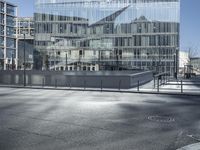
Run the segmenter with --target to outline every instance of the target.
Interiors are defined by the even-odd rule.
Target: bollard
[[[157,80],[157,92],[159,92],[159,77]]]
[[[57,78],[55,81],[55,88],[57,88]]]
[[[44,89],[45,79],[45,78],[43,78],[42,86]]]
[[[72,86],[71,83],[71,79],[69,82],[70,90]]]
[[[119,92],[121,89],[121,79],[119,82]]]
[[[183,93],[183,83],[181,79],[181,93]]]
[[[103,89],[103,81],[101,79],[101,93]]]
[[[154,90],[156,86],[155,83],[156,85],[155,81],[156,82],[155,80],[155,75],[154,77]]]
[[[140,91],[139,86],[140,88],[140,81],[138,79],[138,84],[137,89],[138,93]]]

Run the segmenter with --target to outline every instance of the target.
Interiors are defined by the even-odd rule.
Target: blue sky
[[[200,9],[200,0],[181,0],[181,41],[181,48],[182,50],[186,50],[190,48],[197,49],[199,50],[199,54],[200,52],[200,21],[199,17]],[[7,0],[10,2],[14,3],[19,6],[19,16],[33,16],[34,8],[34,0]]]

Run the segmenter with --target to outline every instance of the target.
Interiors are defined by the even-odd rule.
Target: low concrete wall
[[[128,89],[137,86],[139,81],[140,85],[148,82],[152,80],[153,76],[152,72],[148,71],[144,72],[132,71],[112,71],[90,72],[76,72],[68,71],[70,72],[44,71],[26,71],[26,84],[30,86],[52,86],[73,87],[102,88],[113,88]],[[23,85],[24,75],[23,71],[0,71],[0,84],[13,85]]]

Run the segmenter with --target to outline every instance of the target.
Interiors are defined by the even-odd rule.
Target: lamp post
[[[159,47],[159,66],[158,70],[160,70],[157,72],[161,73],[162,72],[161,69],[161,44]]]
[[[24,88],[26,85],[26,66],[25,53],[25,47],[26,49],[25,44],[25,33],[23,34],[24,38]]]
[[[53,56],[54,54],[53,58],[54,60],[53,59],[54,63],[54,69],[56,72],[56,57],[55,44],[55,37],[51,37],[51,48],[53,52]]]
[[[174,76],[177,80],[178,74],[178,50],[180,49],[176,48],[175,50],[174,57]]]
[[[176,80],[178,77],[179,69],[179,65],[178,67],[179,63],[179,48],[176,48]]]
[[[13,57],[14,53],[14,50],[12,50],[12,59],[11,70],[14,70],[14,55]]]

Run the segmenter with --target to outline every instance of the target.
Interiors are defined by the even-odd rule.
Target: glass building
[[[168,72],[175,73],[178,68],[179,34],[180,18],[180,0],[35,0],[35,13],[34,17],[35,21],[35,47],[37,51],[37,60],[36,67],[42,69],[69,70],[85,70],[89,71],[102,70],[119,70],[142,69],[152,70],[156,72]]]
[[[16,19],[17,27],[15,29],[15,33],[18,37],[18,69],[23,69],[25,64],[26,68],[26,70],[31,70],[33,67],[33,61],[34,43],[34,24],[33,17],[19,17],[17,18]],[[24,45],[25,47],[25,63],[24,62]]]
[[[33,39],[34,33],[34,24],[33,17],[19,17],[15,19],[17,26],[15,29],[15,34],[18,35],[18,38],[23,39],[25,33],[26,37],[26,39]]]
[[[17,15],[17,7],[14,5],[3,0],[0,0],[0,70],[16,69],[17,67],[17,42],[16,37],[18,36],[14,34],[14,30],[16,25],[15,19]]]

